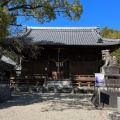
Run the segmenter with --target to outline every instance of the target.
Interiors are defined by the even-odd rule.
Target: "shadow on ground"
[[[91,102],[90,100],[91,100],[92,95],[86,94],[78,94],[62,93],[37,93],[21,92],[13,92],[12,95],[11,99],[5,102],[1,103],[0,104],[0,109],[4,109],[15,106],[25,106],[29,105],[34,104],[42,105],[42,113],[43,112],[56,110],[54,111],[61,111],[69,109],[81,109],[94,110],[95,108]],[[41,104],[45,104],[43,105]]]

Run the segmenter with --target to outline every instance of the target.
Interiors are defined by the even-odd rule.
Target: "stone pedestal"
[[[109,74],[119,74],[119,68],[115,66],[109,66],[105,67],[101,67],[100,69],[100,73]]]
[[[61,80],[58,79],[56,80],[46,80],[43,86],[44,86],[44,87],[47,91],[48,92],[71,92],[72,88],[73,88],[72,85],[72,81],[68,79],[69,80],[63,80],[59,79]]]
[[[117,97],[117,105],[118,113],[120,113],[120,97]]]
[[[9,86],[9,84],[0,84],[0,102],[3,102],[7,100],[11,97],[11,92]]]
[[[100,86],[97,91],[96,89],[93,95],[91,100],[93,104],[97,107],[102,107],[100,106],[104,105],[104,107],[108,107],[117,108],[117,97],[120,96],[120,91],[119,90],[115,90],[115,88],[111,88],[103,87],[103,90]]]

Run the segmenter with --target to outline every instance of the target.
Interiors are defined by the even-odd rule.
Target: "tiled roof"
[[[42,45],[55,45],[53,44],[60,45],[89,45],[93,46],[91,45],[113,45],[120,44],[120,39],[118,40],[109,39],[101,38],[100,34],[99,34],[100,32],[99,27],[27,27],[27,31],[30,31],[27,37],[27,39],[32,38],[35,43]]]

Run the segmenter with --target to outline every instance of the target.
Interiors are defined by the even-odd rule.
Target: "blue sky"
[[[120,0],[80,0],[82,5],[83,5],[83,14],[81,16],[80,20],[76,21],[78,22],[70,21],[69,19],[61,17],[59,17],[55,20],[48,23],[40,24],[35,21],[37,20],[30,20],[26,22],[21,23],[26,26],[30,26],[47,27],[87,27],[96,26],[100,26],[100,30],[101,29],[107,26],[108,28],[112,28],[115,29],[120,30]],[[20,17],[18,21],[22,20],[21,19]]]

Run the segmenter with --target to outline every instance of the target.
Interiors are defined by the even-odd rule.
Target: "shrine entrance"
[[[48,71],[48,76],[52,77],[52,72],[56,72],[58,76],[58,78],[62,79],[66,79],[69,78],[70,71],[69,70],[69,66],[70,62],[68,61],[70,61],[70,57],[66,56],[68,57],[62,55],[60,52],[60,48],[57,49],[57,54],[54,56],[49,56],[49,60]]]

